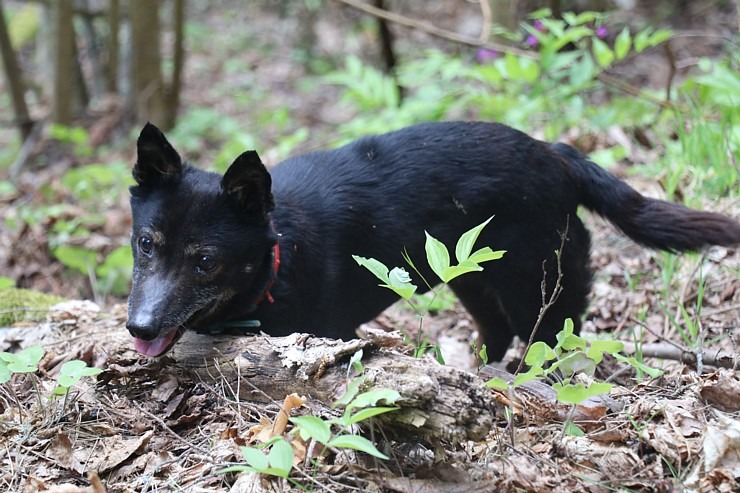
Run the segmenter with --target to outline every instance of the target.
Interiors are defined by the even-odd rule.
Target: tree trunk
[[[131,46],[131,85],[132,91],[130,104],[136,117],[140,122],[151,121],[158,125],[163,125],[165,120],[164,103],[164,88],[161,70],[160,40],[159,3],[148,0],[130,0]]]
[[[52,105],[52,121],[64,125],[70,125],[72,121],[72,114],[74,106],[76,76],[75,71],[75,42],[73,24],[73,0],[59,0],[52,3],[52,15],[54,26],[54,30],[52,38],[54,44],[52,50],[54,68],[53,72]]]
[[[14,110],[16,123],[18,127],[22,141],[25,141],[31,133],[33,126],[33,122],[30,118],[25,98],[25,90],[22,75],[14,49],[11,42],[5,18],[2,0],[0,0],[0,52],[5,70]]]

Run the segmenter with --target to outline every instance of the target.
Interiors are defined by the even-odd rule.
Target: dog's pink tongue
[[[138,338],[134,338],[134,348],[140,353],[152,357],[156,357],[161,355],[166,352],[172,342],[178,333],[177,329],[173,329],[153,340],[148,341]]]

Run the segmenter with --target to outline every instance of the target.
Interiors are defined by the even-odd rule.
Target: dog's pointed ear
[[[272,181],[269,173],[259,157],[256,151],[246,151],[236,158],[223,177],[221,182],[221,186],[226,196],[230,198],[242,211],[257,214],[263,217],[274,209],[274,201],[271,189]]]
[[[167,140],[163,133],[153,124],[147,123],[142,130],[137,141],[137,160],[132,173],[135,180],[141,186],[155,186],[163,182],[180,176],[182,169],[182,162],[180,156]]]

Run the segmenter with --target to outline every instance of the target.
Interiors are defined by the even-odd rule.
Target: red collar
[[[258,305],[266,298],[269,303],[273,304],[275,302],[269,290],[276,284],[280,263],[280,250],[279,239],[280,235],[275,230],[274,223],[270,219],[270,227],[277,236],[278,238],[273,246],[272,257],[273,267],[271,277],[266,286],[263,293],[258,297],[254,304],[255,306]]]
[[[276,282],[280,264],[280,251],[279,242],[276,241],[275,245],[273,247],[273,274],[272,278],[268,284],[262,296],[258,299],[257,304],[261,302],[263,298],[266,298],[269,303],[274,303],[274,300],[270,292],[270,290]]]

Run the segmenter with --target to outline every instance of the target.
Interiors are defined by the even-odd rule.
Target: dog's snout
[[[159,334],[159,328],[149,321],[149,322],[138,320],[134,320],[130,318],[127,323],[126,327],[130,334],[134,337],[149,341],[155,339]]]

